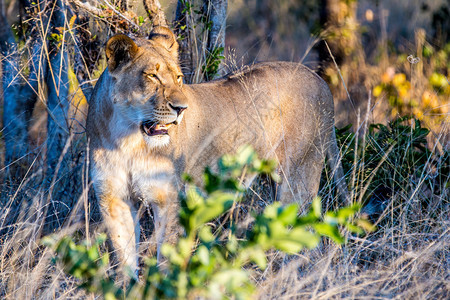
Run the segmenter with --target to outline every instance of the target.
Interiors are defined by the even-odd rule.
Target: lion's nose
[[[169,103],[169,107],[172,109],[176,111],[178,116],[185,110],[189,107],[186,105],[180,105],[182,104],[175,105],[171,103]]]

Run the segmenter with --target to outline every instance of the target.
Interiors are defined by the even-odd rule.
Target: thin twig
[[[120,17],[127,21],[129,24],[138,29],[140,28],[139,25],[138,25],[123,14],[119,11],[112,5],[107,0],[103,0],[104,3],[116,14]]]
[[[109,16],[109,14],[103,10],[92,5],[88,2],[82,2],[79,0],[68,0],[66,1],[71,2],[78,7],[96,16],[101,17],[105,17]]]

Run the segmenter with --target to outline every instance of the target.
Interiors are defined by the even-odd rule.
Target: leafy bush
[[[206,59],[205,63],[202,67],[202,70],[205,75],[205,79],[209,80],[213,79],[218,73],[220,65],[225,58],[224,54],[224,48],[222,47],[217,47],[212,50],[212,52],[208,53]]]
[[[420,121],[409,116],[394,119],[386,125],[380,124],[371,124],[365,138],[365,144],[361,145],[363,141],[359,140],[356,147],[356,138],[354,133],[350,131],[351,125],[336,130],[338,143],[343,149],[347,149],[343,156],[343,166],[346,173],[349,177],[355,167],[355,178],[350,180],[356,188],[360,189],[359,193],[355,191],[365,203],[376,198],[382,201],[386,200],[394,194],[402,193],[407,195],[417,188],[419,183],[436,195],[441,194],[449,185],[448,171],[449,165],[449,154],[447,150],[441,155],[429,150],[426,138],[430,131],[422,126]],[[395,197],[394,207],[400,208],[405,197]],[[423,198],[423,209],[427,208],[429,199]]]
[[[46,245],[53,245],[57,255],[56,260],[62,263],[66,272],[81,280],[80,286],[90,292],[101,294],[107,299],[122,298],[209,298],[213,299],[227,297],[242,299],[250,298],[255,293],[255,287],[250,278],[251,266],[263,269],[267,267],[265,251],[273,249],[290,254],[297,253],[305,247],[310,249],[318,245],[321,236],[327,236],[337,243],[344,243],[344,238],[340,231],[340,226],[354,233],[363,233],[363,228],[370,230],[372,226],[365,221],[353,218],[359,207],[355,205],[332,212],[322,213],[320,198],[315,198],[308,213],[300,218],[297,205],[293,204],[283,207],[278,203],[267,206],[261,215],[256,216],[251,229],[245,229],[245,238],[239,238],[237,234],[238,224],[232,224],[227,228],[214,231],[210,222],[228,212],[236,202],[241,200],[245,190],[242,184],[243,175],[270,174],[276,181],[275,162],[270,160],[260,160],[252,148],[243,146],[235,155],[226,155],[219,161],[217,174],[207,167],[204,174],[204,191],[190,184],[186,195],[181,195],[180,223],[186,232],[175,245],[164,244],[161,251],[167,260],[162,268],[154,257],[146,260],[146,270],[143,282],[132,281],[126,290],[115,286],[113,280],[105,276],[105,267],[108,261],[108,253],[100,255],[99,247],[104,241],[104,236],[99,237],[92,246],[86,244],[76,245],[68,236],[56,242],[48,237]],[[189,183],[190,176],[185,176]]]

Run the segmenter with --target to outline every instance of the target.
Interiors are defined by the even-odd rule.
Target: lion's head
[[[111,92],[115,112],[120,114],[126,126],[139,127],[146,143],[152,148],[166,145],[170,142],[169,131],[170,127],[179,123],[182,119],[184,111],[188,106],[186,97],[183,93],[183,75],[178,63],[178,45],[172,32],[167,27],[156,27],[151,34],[149,40],[139,39],[135,41],[125,35],[116,35],[109,39],[106,46],[106,54],[108,62],[108,71],[112,79],[113,86]]]

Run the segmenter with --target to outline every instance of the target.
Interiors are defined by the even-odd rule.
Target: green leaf
[[[209,251],[208,250],[205,246],[201,245],[198,249],[197,248],[196,255],[201,263],[204,265],[208,265],[210,261]]]
[[[198,236],[202,243],[210,243],[214,241],[215,239],[214,235],[212,234],[211,229],[209,226],[205,225],[200,229]]]
[[[312,202],[311,208],[312,210],[313,215],[317,218],[320,218],[322,214],[322,207],[321,198],[319,197],[315,197]]]
[[[183,173],[181,177],[182,181],[183,181],[187,183],[193,183],[194,180],[193,179],[189,174],[185,173]]]
[[[239,247],[239,245],[236,237],[233,233],[228,239],[228,241],[226,245],[227,250],[232,253],[234,253],[238,251]]]
[[[195,224],[203,224],[208,222],[216,218],[225,212],[230,209],[235,199],[235,195],[233,194],[221,192],[215,192],[211,194],[207,201],[207,204],[203,206],[198,208],[195,212]]]
[[[294,225],[297,219],[298,208],[297,204],[292,204],[282,208],[282,209],[277,218],[279,220],[283,223],[283,225]]]
[[[277,162],[274,160],[254,160],[253,165],[255,169],[256,172],[266,174],[270,174],[275,171],[277,166]]]
[[[176,251],[174,247],[168,244],[163,244],[161,248],[161,253],[166,257],[167,257],[171,264],[178,265],[176,266],[181,266],[184,262],[184,260],[182,256]]]
[[[186,196],[186,204],[188,208],[192,210],[196,208],[198,206],[205,201],[205,200],[199,192],[197,188],[196,187],[191,185],[191,186],[188,187],[188,190]]]
[[[281,182],[281,178],[279,174],[275,171],[271,173],[270,174],[270,175],[272,179],[273,180],[278,183]]]
[[[114,294],[113,292],[108,292],[104,294],[104,296],[105,300],[115,300],[117,299]]]
[[[178,252],[183,259],[187,259],[191,254],[192,250],[192,244],[193,244],[189,239],[185,238],[180,238],[179,240],[177,250],[178,248]]]
[[[265,270],[267,266],[267,262],[266,255],[262,249],[260,248],[254,248],[248,252],[250,253],[248,254],[250,258],[261,270]]]
[[[346,221],[347,220],[352,217],[359,211],[360,207],[358,204],[353,204],[353,205],[349,207],[345,207],[338,210],[337,213],[338,222],[343,225]]]
[[[235,291],[238,287],[244,285],[242,284],[249,281],[248,277],[247,272],[242,269],[223,269],[212,276],[210,286],[209,288],[211,295],[217,295],[218,291],[220,296],[224,295],[219,292],[223,289],[220,287],[224,287],[228,291]]]
[[[344,243],[344,241],[345,241],[343,237],[340,233],[337,227],[330,224],[320,223],[318,224],[314,224],[313,227],[316,231],[318,234],[327,236],[332,239],[335,243],[340,244]]]
[[[311,232],[306,230],[306,228],[302,226],[303,227],[296,227],[292,229],[289,233],[289,237],[296,240],[297,241],[308,248],[313,248],[317,245],[320,240],[320,238],[315,234]]]
[[[269,219],[274,219],[277,217],[279,208],[281,207],[281,203],[280,202],[276,202],[266,207],[263,212],[263,216]]]
[[[228,190],[242,192],[246,191],[241,187],[241,186],[238,180],[237,180],[233,178],[230,178],[223,182],[223,189]]]
[[[204,183],[204,187],[206,191],[206,192],[211,193],[219,189],[221,181],[219,177],[219,176],[216,175],[212,173],[209,167],[207,167],[204,172],[203,177]]]
[[[254,160],[256,156],[256,152],[254,150],[252,146],[248,145],[242,145],[237,151],[236,155],[237,161],[241,167],[242,167],[249,164]]]
[[[283,239],[279,240],[275,240],[274,245],[275,249],[282,251],[289,254],[293,254],[297,253],[304,248],[304,245],[295,240],[286,239]]]
[[[356,219],[356,224],[367,232],[372,232],[376,230],[376,226],[373,225],[370,221],[363,219],[358,219],[357,221]]]
[[[345,226],[350,232],[360,235],[358,234],[362,234],[365,232],[362,229],[357,226],[356,226],[352,224],[349,223],[345,224]]]
[[[323,219],[325,223],[332,225],[338,225],[339,223],[335,213],[331,212],[327,212],[324,217]]]
[[[87,254],[89,259],[94,261],[98,259],[99,259],[100,256],[99,255],[98,251],[96,247],[90,247],[89,249],[88,247]]]
[[[188,291],[188,274],[185,272],[180,272],[180,274],[179,274],[176,282],[175,282],[177,294],[177,297],[181,299],[185,299]]]

